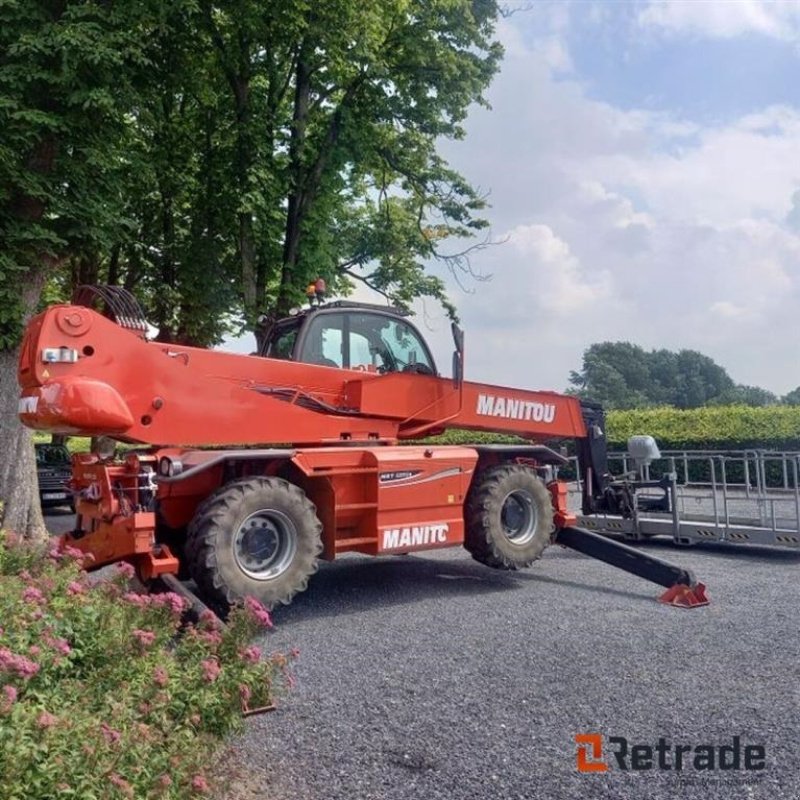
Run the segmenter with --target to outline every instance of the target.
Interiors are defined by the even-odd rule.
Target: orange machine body
[[[226,482],[249,475],[283,476],[300,486],[314,504],[323,526],[323,557],[330,559],[343,552],[402,553],[461,544],[464,539],[464,502],[478,464],[500,459],[540,465],[539,452],[554,454],[545,447],[514,446],[500,454],[490,448],[416,445],[399,446],[398,441],[453,427],[520,435],[532,443],[587,435],[578,399],[551,392],[528,391],[403,372],[383,374],[152,342],[84,306],[59,305],[50,308],[30,322],[22,348],[19,371],[21,420],[30,427],[60,434],[105,435],[150,449],[131,453],[119,464],[88,454],[75,457],[73,483],[77,496],[77,529],[67,537],[69,544],[92,554],[97,565],[125,558],[136,563],[144,577],[177,570],[177,560],[154,540],[157,523],[178,531],[186,528],[202,501]],[[562,493],[555,482],[551,488],[559,520],[568,521]],[[147,498],[157,500],[158,515],[148,508]]]

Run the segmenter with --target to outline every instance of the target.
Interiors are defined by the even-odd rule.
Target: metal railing
[[[647,481],[668,478],[672,514],[666,514],[648,510],[635,513],[630,525],[624,527],[625,535],[635,538],[671,532],[677,541],[715,540],[800,546],[800,453],[759,450],[731,451],[665,451],[647,466],[638,467],[627,453],[609,453],[609,469],[616,477]],[[636,498],[646,498],[658,490],[638,489]],[[616,532],[621,528],[616,523],[609,529]],[[671,521],[670,531],[664,525],[665,520]],[[604,514],[601,519],[615,519]],[[599,521],[594,527],[603,529]]]

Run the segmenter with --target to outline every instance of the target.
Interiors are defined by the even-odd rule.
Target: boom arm
[[[585,438],[586,432],[579,399],[555,393],[530,391],[466,382],[455,389],[450,379],[411,373],[381,374],[151,342],[84,306],[61,305],[50,308],[30,322],[22,347],[19,370],[21,419],[30,427],[63,434],[108,435],[121,440],[151,444],[200,445],[292,444],[391,441],[417,436],[432,429],[455,428],[511,433],[530,438]]]

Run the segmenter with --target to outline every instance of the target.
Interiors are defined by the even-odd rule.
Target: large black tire
[[[318,557],[322,550],[322,527],[313,504],[301,489],[283,479],[274,477],[250,477],[227,484],[204,501],[199,507],[188,529],[185,552],[190,571],[204,599],[222,612],[248,595],[257,598],[268,608],[289,603],[294,595],[307,587],[308,579],[318,569]]]
[[[503,465],[486,469],[476,476],[467,498],[465,511],[466,519],[465,547],[477,561],[494,568],[510,570],[527,567],[539,558],[550,542],[554,528],[551,496],[544,484],[532,469],[516,465]]]

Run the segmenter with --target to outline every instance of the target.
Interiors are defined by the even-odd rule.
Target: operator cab
[[[437,375],[436,368],[430,350],[416,327],[407,320],[408,312],[397,308],[342,301],[338,301],[308,309],[274,324],[261,349],[262,356],[325,366],[382,373],[395,372],[411,372],[428,375]]]

